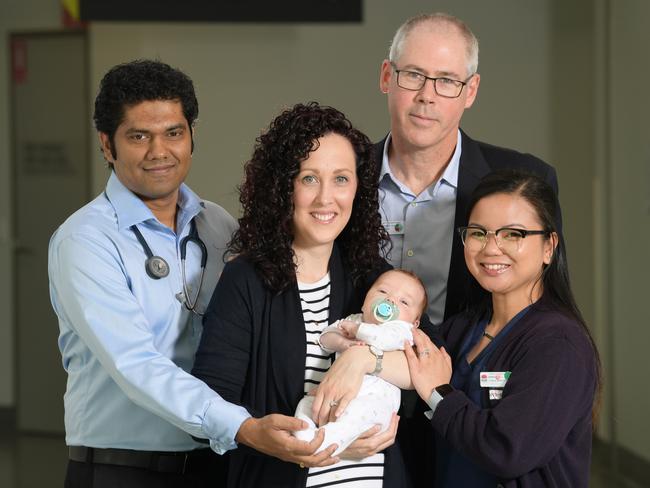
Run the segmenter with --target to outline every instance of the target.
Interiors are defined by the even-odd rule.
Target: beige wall
[[[137,57],[157,57],[188,72],[196,82],[201,108],[193,170],[188,181],[196,191],[238,213],[235,189],[256,136],[283,106],[314,99],[340,108],[375,140],[384,136],[388,126],[385,103],[377,88],[378,70],[395,27],[407,16],[434,8],[458,15],[470,24],[481,41],[481,86],[478,101],[466,115],[462,125],[476,138],[534,153],[558,168],[573,282],[578,300],[599,341],[606,365],[614,374],[608,385],[616,392],[613,408],[605,410],[602,432],[613,426],[612,437],[644,459],[650,460],[646,414],[650,407],[649,393],[637,385],[647,385],[645,369],[638,366],[649,342],[648,319],[640,307],[649,290],[644,279],[650,269],[641,251],[648,241],[650,206],[650,151],[647,134],[648,98],[642,96],[650,74],[646,58],[638,47],[650,45],[645,21],[650,17],[650,6],[643,0],[628,0],[625,5],[609,0],[502,0],[489,2],[468,0],[413,1],[367,0],[362,25],[306,25],[94,23],[90,29],[90,62],[92,94],[108,66]],[[13,405],[13,338],[11,282],[9,170],[10,166],[8,102],[0,104],[0,270],[0,407]],[[59,11],[55,1],[23,0],[2,11],[0,34],[19,29],[48,29],[59,24]],[[102,189],[107,175],[97,150],[92,161],[94,192]],[[612,15],[605,20],[612,28],[612,41],[603,41],[603,27],[594,14],[612,3]],[[8,94],[7,49],[0,49],[0,98]],[[608,104],[603,94],[609,85],[614,94]],[[611,52],[612,67],[603,62],[605,52]],[[95,137],[89,123],[89,137]]]
[[[98,23],[91,27],[91,86],[96,86],[107,67],[137,57],[157,57],[188,72],[196,83],[200,105],[200,112],[194,165],[188,181],[203,196],[220,202],[234,214],[239,210],[234,189],[239,182],[242,164],[250,155],[255,138],[281,108],[303,101],[315,100],[338,107],[374,139],[384,137],[388,124],[384,97],[378,90],[378,73],[394,31],[405,18],[431,9],[431,1],[398,2],[373,0],[365,3],[364,23],[348,25],[318,24],[293,25],[150,24]],[[466,115],[464,126],[476,137],[535,153],[545,158],[549,156],[549,95],[547,79],[549,51],[547,2],[535,0],[501,2],[496,6],[488,2],[450,1],[436,1],[436,8],[456,14],[473,26],[482,44],[480,71],[484,76],[477,105]],[[98,151],[94,163],[96,192],[103,187],[106,177]],[[523,22],[529,26],[526,38],[502,27],[506,23]]]
[[[550,91],[551,131],[550,142],[551,158],[558,171],[560,187],[560,197],[573,287],[586,321],[593,326],[595,318],[593,305],[595,289],[593,267],[595,257],[592,242],[594,223],[593,216],[595,171],[594,156],[594,87],[592,83],[585,83],[585,77],[590,79],[595,69],[593,44],[595,23],[591,0],[575,0],[568,2],[559,0],[551,2],[551,31],[552,55],[548,71],[545,75]]]
[[[647,257],[650,240],[650,135],[648,117],[650,113],[650,101],[646,88],[650,79],[650,63],[647,52],[650,41],[650,32],[647,27],[650,16],[650,4],[644,0],[628,0],[624,2],[611,2],[610,26],[611,32],[611,55],[609,112],[611,116],[608,174],[604,183],[608,186],[611,221],[607,232],[610,247],[611,269],[611,334],[614,374],[609,377],[609,387],[614,388],[615,406],[613,413],[617,439],[620,445],[650,461],[649,421],[650,403],[647,356],[650,345],[650,319],[646,306],[650,296],[650,264]]]

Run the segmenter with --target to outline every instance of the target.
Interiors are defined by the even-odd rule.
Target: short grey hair
[[[438,27],[447,26],[455,27],[464,39],[466,44],[467,64],[467,70],[468,76],[472,75],[477,72],[478,66],[478,59],[479,49],[478,40],[467,24],[458,18],[448,14],[437,12],[439,13],[423,14],[415,16],[407,20],[399,27],[394,36],[390,46],[389,55],[389,61],[395,64],[402,54],[403,45],[406,39],[413,29],[425,23]]]

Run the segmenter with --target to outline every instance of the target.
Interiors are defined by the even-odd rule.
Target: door
[[[47,269],[47,251],[49,238],[65,218],[88,201],[90,190],[90,162],[88,140],[90,119],[88,101],[87,39],[84,32],[63,33],[11,34],[12,61],[13,199],[14,204],[13,227],[16,245],[14,257],[16,306],[16,398],[17,422],[19,430],[58,433],[63,433],[63,397],[66,379],[57,345],[58,323],[50,305]]]

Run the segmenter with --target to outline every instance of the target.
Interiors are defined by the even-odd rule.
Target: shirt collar
[[[125,186],[112,170],[105,190],[105,194],[115,210],[118,222],[118,228],[121,230],[131,227],[132,225],[144,222],[148,220],[157,220],[154,215],[141,199]],[[191,219],[198,215],[204,206],[204,204],[200,199],[188,186],[183,183],[180,187],[179,200],[178,198],[179,215],[177,221],[177,229],[184,229]]]
[[[394,180],[392,173],[390,169],[388,157],[388,152],[390,144],[392,137],[390,131],[385,140],[383,150],[382,163],[379,177],[380,181],[387,175]]]
[[[443,182],[457,189],[459,165],[462,150],[462,136],[459,129],[457,132],[457,143],[453,155],[442,176],[439,183]],[[391,139],[392,138],[391,133],[389,133],[384,144],[381,169],[379,178],[381,182],[387,174],[393,181],[397,182],[390,169],[388,155],[388,151]]]
[[[457,143],[454,152],[450,161],[442,175],[441,180],[454,188],[457,188],[458,180],[459,164],[462,151],[462,136],[460,130],[458,130],[457,135]]]

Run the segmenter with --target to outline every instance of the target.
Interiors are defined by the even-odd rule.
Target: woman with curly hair
[[[389,267],[379,253],[388,241],[380,219],[377,196],[378,168],[372,162],[370,141],[337,110],[314,103],[297,105],[281,113],[258,139],[252,159],[245,165],[245,179],[239,191],[244,213],[228,249],[238,256],[226,265],[205,316],[204,329],[193,372],[229,401],[245,406],[253,416],[242,424],[236,440],[248,445],[262,422],[274,422],[278,435],[286,437],[286,451],[240,448],[231,452],[228,487],[297,487],[331,485],[362,478],[368,487],[404,486],[404,470],[394,442],[398,419],[395,415],[388,431],[378,433],[378,427],[369,430],[340,455],[341,461],[331,456],[336,444],[315,455],[323,439],[322,432],[309,444],[292,437],[290,432],[307,428],[306,423],[291,417],[302,397],[319,384],[332,364],[332,356],[320,348],[317,337],[327,324],[359,310],[372,281]],[[376,362],[367,347],[355,347],[345,352],[367,360],[356,362],[372,374]],[[318,400],[315,411],[322,425],[326,419],[320,417],[332,407],[345,407],[341,396]],[[385,370],[391,370],[391,355],[403,352],[386,353]]]

